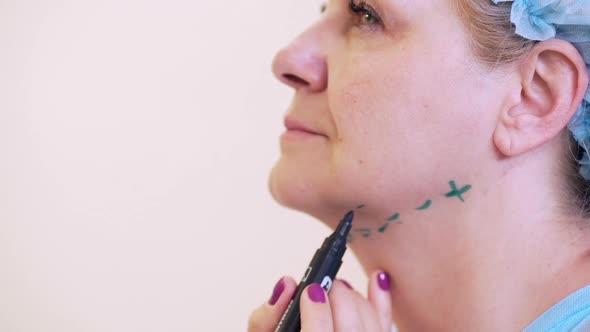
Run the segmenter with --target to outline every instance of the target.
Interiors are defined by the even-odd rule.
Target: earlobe
[[[542,119],[538,116],[522,112],[526,109],[522,107],[522,100],[518,105],[505,109],[500,115],[493,137],[496,148],[505,156],[515,156],[525,152],[539,145],[537,143],[540,137],[534,129],[543,126],[538,122]],[[548,133],[542,133],[546,135]]]
[[[512,141],[510,137],[510,132],[508,128],[506,128],[502,122],[499,122],[495,130],[493,137],[494,143],[496,147],[500,152],[502,154],[506,156],[513,156],[512,147]]]
[[[513,95],[507,96],[499,115],[493,138],[496,147],[504,156],[515,156],[526,152],[544,144],[554,138],[565,128],[580,104],[588,86],[588,77],[585,63],[578,51],[568,42],[561,40],[554,39],[538,43],[520,66],[520,95],[518,99]]]

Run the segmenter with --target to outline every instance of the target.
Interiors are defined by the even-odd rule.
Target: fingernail
[[[326,299],[324,291],[320,285],[315,283],[309,286],[307,290],[308,296],[312,302],[317,303],[325,303]]]
[[[285,288],[285,285],[284,278],[281,278],[276,284],[273,290],[273,292],[268,302],[268,304],[273,305],[277,302]]]
[[[389,275],[385,272],[382,272],[377,275],[378,283],[379,286],[382,290],[387,291],[390,289],[390,279]]]
[[[343,279],[339,279],[346,287],[352,290],[353,288],[347,281]]]

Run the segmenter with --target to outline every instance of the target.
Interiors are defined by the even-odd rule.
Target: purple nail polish
[[[377,275],[378,283],[379,287],[383,290],[385,291],[389,291],[390,289],[390,279],[389,275],[385,272],[382,272]]]
[[[309,286],[307,290],[308,296],[312,302],[317,303],[325,303],[326,299],[324,291],[320,285],[315,283]]]
[[[352,290],[353,288],[347,281],[343,279],[339,279],[346,287]]]
[[[276,284],[273,290],[273,292],[268,302],[268,304],[273,305],[277,302],[285,288],[285,285],[284,278],[281,278]]]

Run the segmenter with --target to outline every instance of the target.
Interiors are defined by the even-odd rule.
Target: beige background
[[[267,173],[278,156],[278,137],[282,130],[282,117],[293,93],[273,78],[269,68],[274,52],[319,15],[320,0],[281,0],[235,1],[153,0],[0,0],[0,332],[42,331],[245,331],[248,312],[268,298],[275,282],[283,274],[300,276],[314,251],[329,231],[306,215],[277,206],[266,190]],[[356,288],[365,289],[365,280],[355,260],[348,255],[340,275],[351,280]]]

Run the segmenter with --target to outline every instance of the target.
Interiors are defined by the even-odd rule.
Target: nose
[[[280,81],[296,90],[304,89],[310,92],[320,92],[326,89],[327,83],[327,69],[326,58],[323,52],[322,45],[318,33],[312,30],[308,30],[284,48],[277,53],[273,61],[272,69],[274,74]]]

